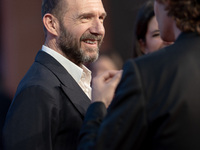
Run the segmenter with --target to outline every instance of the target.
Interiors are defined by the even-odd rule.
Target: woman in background
[[[150,0],[145,3],[144,4],[139,10],[136,18],[134,34],[135,34],[134,41],[134,57],[136,57],[153,52],[158,50],[172,43],[166,42],[161,39],[160,34],[160,30],[158,29],[158,25],[154,12],[154,4],[152,0]]]

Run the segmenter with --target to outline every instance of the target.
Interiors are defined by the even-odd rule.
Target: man
[[[128,61],[124,66],[122,78],[116,90],[114,99],[109,107],[107,112],[106,107],[109,103],[109,93],[106,91],[111,89],[111,81],[104,84],[103,80],[104,76],[99,77],[94,80],[95,91],[93,91],[92,103],[88,109],[83,126],[81,130],[80,137],[79,149],[106,150],[190,150],[200,150],[200,91],[200,44],[200,0],[156,0],[154,4],[155,13],[158,21],[162,39],[169,41],[175,41],[175,43],[161,50],[151,54],[143,56],[137,59]]]
[[[33,64],[19,85],[15,96],[7,116],[3,132],[3,145],[5,150],[75,150],[77,145],[77,139],[82,122],[86,111],[90,103],[90,96],[91,92],[90,83],[91,73],[83,64],[95,61],[97,59],[99,51],[99,46],[101,45],[105,32],[103,24],[106,14],[101,0],[43,0],[42,7],[43,22],[45,30],[45,42],[41,49],[38,53]]]

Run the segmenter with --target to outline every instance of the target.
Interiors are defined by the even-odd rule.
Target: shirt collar
[[[46,52],[47,53],[57,60],[69,73],[74,79],[78,84],[80,80],[83,73],[84,72],[86,72],[86,74],[91,74],[90,70],[89,70],[83,65],[82,64],[82,68],[81,68],[62,55],[48,47],[44,45],[42,47],[42,51]]]
[[[83,70],[82,77],[85,76],[86,77],[86,81],[89,85],[91,81],[91,72],[88,68],[83,65],[82,66]]]

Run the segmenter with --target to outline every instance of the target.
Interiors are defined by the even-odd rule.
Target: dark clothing
[[[3,142],[4,150],[75,150],[77,146],[77,138],[87,109],[90,103],[89,99],[76,82],[64,68],[52,57],[48,54],[40,51],[37,55],[35,61],[19,85],[14,99],[7,116],[3,133]]]
[[[124,70],[121,81],[117,87],[115,97],[108,110],[106,117],[104,118],[106,111],[105,106],[101,103],[95,103],[90,106],[86,115],[85,121],[81,131],[79,149],[108,150],[191,150],[200,150],[200,43],[200,35],[193,33],[182,33],[173,45],[170,46],[156,52],[137,59],[128,61],[124,66]],[[101,120],[103,120],[101,125]]]
[[[0,92],[0,150],[2,149],[2,131],[4,124],[7,112],[11,103],[11,98],[2,92]]]

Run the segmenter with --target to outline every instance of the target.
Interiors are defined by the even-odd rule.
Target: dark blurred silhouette
[[[169,42],[174,41],[173,44],[153,53],[134,59],[127,61],[123,68],[123,74],[120,82],[116,89],[116,76],[110,78],[105,74],[94,80],[93,85],[95,87],[92,92],[92,103],[88,108],[80,134],[80,141],[79,150],[169,150],[200,150],[200,91],[199,93],[200,85],[200,32],[200,0],[154,0],[155,14],[158,22],[162,39]],[[114,99],[112,99],[114,94]]]
[[[8,110],[11,103],[11,99],[5,92],[1,91],[0,92],[0,149],[2,149],[2,131],[4,124],[6,115]]]

